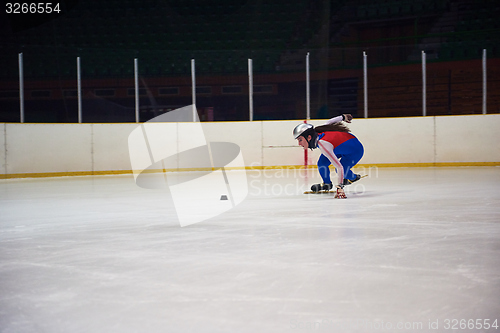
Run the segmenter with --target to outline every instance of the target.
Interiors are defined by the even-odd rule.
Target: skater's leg
[[[353,173],[351,169],[353,167],[357,164],[364,154],[364,150],[362,144],[355,138],[350,140],[349,140],[336,147],[334,151],[336,155],[341,157],[340,162],[344,169],[344,179],[351,180],[356,179],[356,174]]]
[[[323,180],[323,183],[328,184],[332,183],[330,179],[330,171],[329,166],[331,163],[327,157],[322,154],[318,160],[317,164],[320,175]]]

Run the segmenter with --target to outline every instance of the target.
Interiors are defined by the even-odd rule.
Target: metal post
[[[483,91],[482,108],[482,112],[483,114],[487,114],[487,50],[483,49],[482,65],[483,79]]]
[[[19,53],[18,59],[19,65],[19,87],[20,107],[20,123],[24,123],[24,84],[23,63],[23,53]]]
[[[195,59],[191,59],[191,68],[192,88],[192,99],[193,111],[192,109],[193,115],[193,122],[196,122],[196,89],[195,70]]]
[[[310,66],[309,59],[310,53],[308,52],[306,56],[306,120],[309,121],[310,119]]]
[[[139,123],[139,84],[138,75],[139,77],[138,68],[138,60],[136,57],[134,60],[134,69],[135,89],[135,113],[136,123]]]
[[[81,66],[80,57],[77,57],[77,88],[78,108],[78,122],[81,123],[82,123],[82,103],[81,84]]]
[[[252,59],[248,59],[248,66],[249,86],[249,121],[253,121],[253,64]]]
[[[426,108],[426,55],[424,51],[422,51],[422,110],[423,116],[426,116],[427,115]]]
[[[364,92],[364,118],[368,118],[368,96],[367,77],[367,55],[365,51],[363,53],[363,72]]]

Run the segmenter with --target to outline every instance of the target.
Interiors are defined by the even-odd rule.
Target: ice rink
[[[334,199],[332,194],[306,195],[301,192],[318,181],[317,170],[248,170],[248,196],[242,203],[226,213],[190,226],[180,227],[167,190],[149,190],[138,187],[131,175],[0,180],[0,332],[7,333],[214,332],[460,332],[497,332],[493,325],[500,326],[500,167],[373,168],[360,171],[369,176],[348,187],[346,200]]]

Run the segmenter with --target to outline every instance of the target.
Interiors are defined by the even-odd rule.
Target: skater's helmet
[[[304,136],[306,139],[308,135],[312,135],[315,133],[313,125],[305,123],[301,123],[294,128],[293,133],[295,139],[297,139],[301,136]]]

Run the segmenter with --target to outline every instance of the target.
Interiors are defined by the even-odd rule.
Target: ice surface
[[[333,195],[303,195],[309,185],[320,181],[316,171],[276,170],[247,172],[249,195],[242,203],[226,213],[203,222],[180,228],[169,191],[144,189],[135,185],[133,176],[108,176],[7,180],[0,181],[0,332],[87,332],[315,332],[446,332],[453,320],[500,319],[500,167],[465,168],[387,168],[359,170],[369,176],[348,187],[346,200],[333,199]],[[459,329],[460,332],[480,332],[476,329]]]

